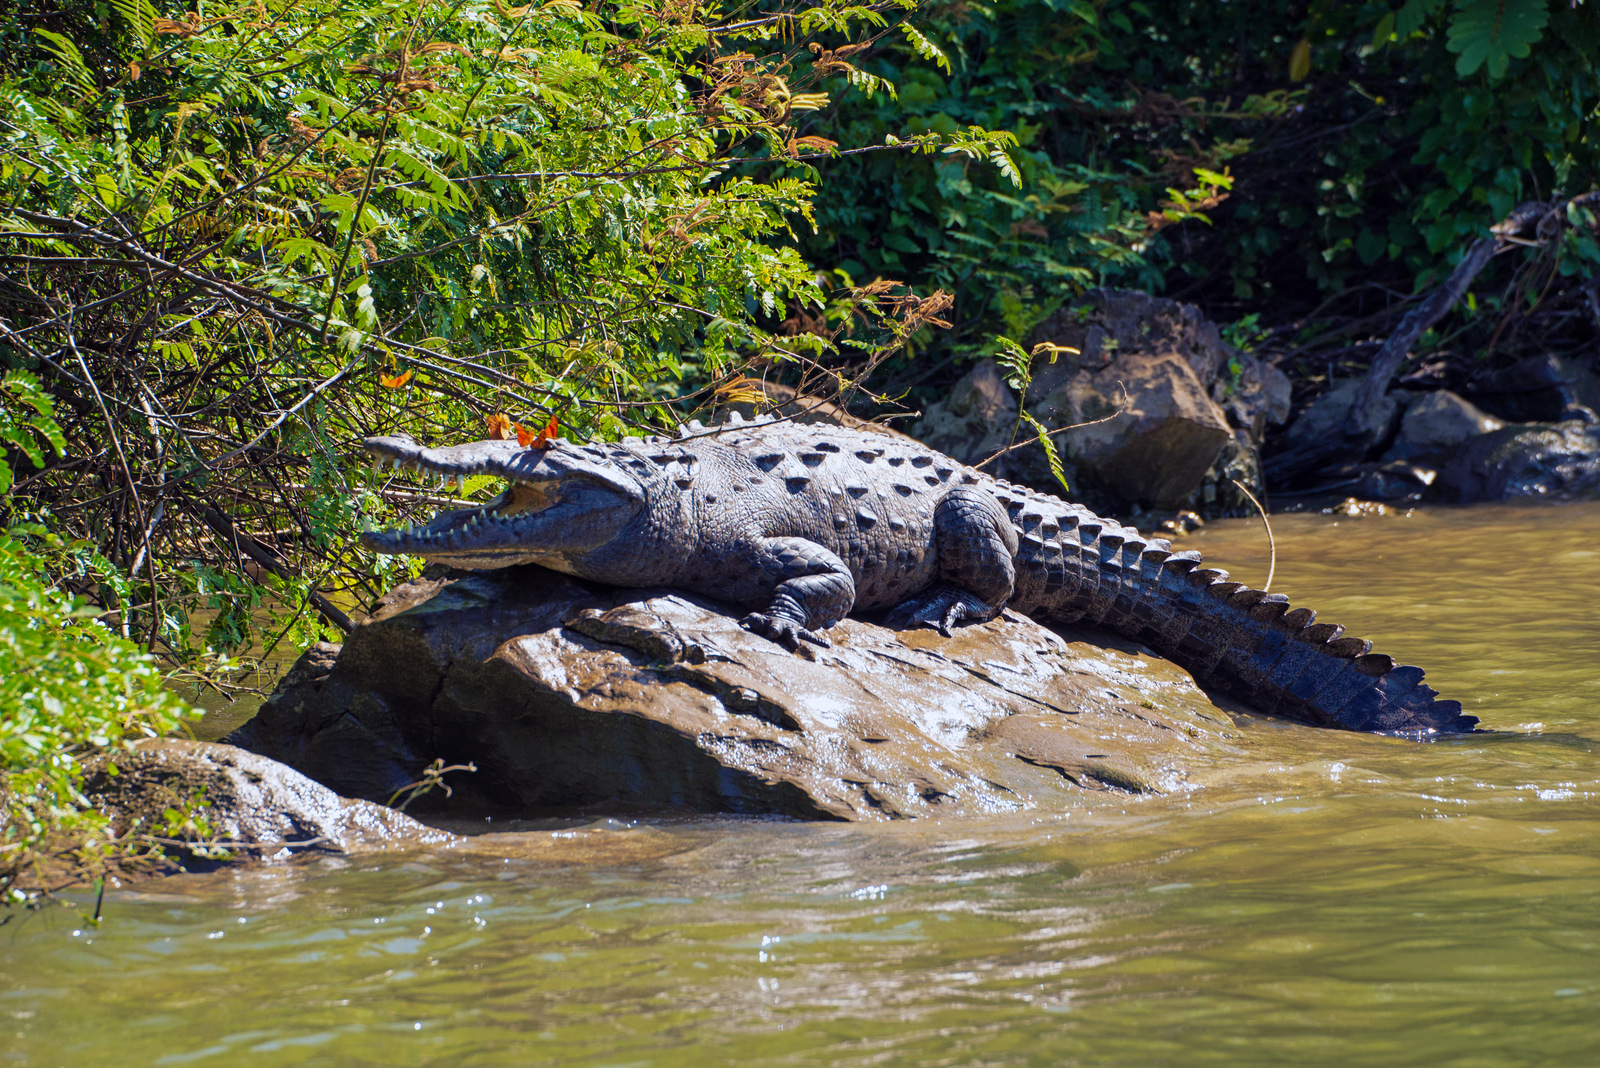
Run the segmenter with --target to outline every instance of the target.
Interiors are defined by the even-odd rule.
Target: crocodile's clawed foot
[[[903,603],[891,611],[885,622],[892,627],[933,627],[946,637],[952,637],[952,627],[964,620],[980,622],[990,619],[999,613],[1000,607],[990,605],[973,595],[954,586],[938,585]]]
[[[831,642],[796,622],[783,617],[764,613],[752,613],[740,620],[740,626],[746,630],[772,641],[795,653],[800,652],[802,640],[824,648],[831,648]]]

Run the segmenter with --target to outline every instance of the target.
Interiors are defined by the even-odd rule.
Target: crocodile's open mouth
[[[636,511],[632,488],[602,469],[589,469],[520,448],[513,442],[488,441],[440,449],[423,448],[406,437],[368,439],[366,448],[377,470],[413,471],[462,486],[467,477],[488,474],[505,480],[505,488],[488,501],[450,509],[421,524],[402,529],[363,532],[360,542],[375,552],[415,554],[463,567],[497,567],[585,547],[595,536],[603,540],[620,516]]]
[[[512,533],[519,519],[545,511],[560,501],[560,484],[556,481],[512,481],[488,502],[442,512],[429,521],[403,529],[363,532],[362,543],[371,549],[391,554],[455,548],[492,539],[494,527],[502,527],[508,535]],[[467,475],[435,466],[420,460],[378,455],[375,459],[375,469],[382,470],[391,463],[396,469],[443,476],[460,487]]]

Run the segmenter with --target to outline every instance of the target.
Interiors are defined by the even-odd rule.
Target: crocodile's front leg
[[[991,494],[978,488],[962,487],[950,491],[934,510],[934,532],[940,581],[897,607],[890,615],[891,622],[907,622],[935,627],[948,638],[952,626],[965,619],[980,622],[995,617],[1012,597],[1015,577],[1015,559],[1018,549],[1017,533],[1000,504]]]
[[[755,542],[752,565],[770,577],[775,588],[767,611],[751,613],[739,622],[742,627],[775,642],[796,653],[802,640],[826,647],[831,643],[814,632],[841,620],[853,607],[856,593],[854,579],[844,562],[834,553],[818,543],[799,537],[762,538]]]

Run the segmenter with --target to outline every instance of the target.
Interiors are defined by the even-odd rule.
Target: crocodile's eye
[[[555,501],[551,491],[553,483],[541,483],[513,482],[496,510],[501,517],[541,511],[552,505]]]

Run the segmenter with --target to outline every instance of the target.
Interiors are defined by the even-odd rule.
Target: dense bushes
[[[139,737],[166,734],[197,713],[163,686],[165,675],[146,652],[112,632],[99,617],[102,613],[68,591],[75,581],[107,568],[90,543],[67,544],[37,523],[20,523],[0,531],[0,899],[7,903],[27,899],[15,882],[41,860],[37,849],[54,834],[77,854],[66,870],[91,870],[110,853],[122,856],[150,849],[143,841],[113,843],[103,817],[89,809],[79,790],[83,756]],[[48,446],[61,444],[50,401],[27,372],[11,371],[0,382],[0,443],[39,464]],[[15,472],[0,459],[0,485],[7,485]]]
[[[1208,5],[1162,0],[1003,0],[932,5],[925,11],[928,32],[951,56],[951,77],[909,67],[906,49],[879,51],[868,68],[900,80],[900,103],[854,100],[815,120],[820,133],[860,138],[977,123],[1017,135],[1021,189],[959,160],[853,160],[827,165],[818,205],[818,233],[802,246],[820,264],[948,288],[956,295],[957,349],[992,352],[995,332],[1014,336],[1054,301],[1091,281],[1150,287],[1200,302],[1221,319],[1254,312],[1279,321],[1302,315],[1334,295],[1357,289],[1340,311],[1365,309],[1432,284],[1466,244],[1520,201],[1584,193],[1600,173],[1593,57],[1600,54],[1600,23],[1592,4],[1525,0],[1408,0],[1403,4],[1323,0],[1289,6],[1250,0]],[[1206,179],[1228,171],[1232,191]],[[1564,269],[1595,269],[1569,256]]]

